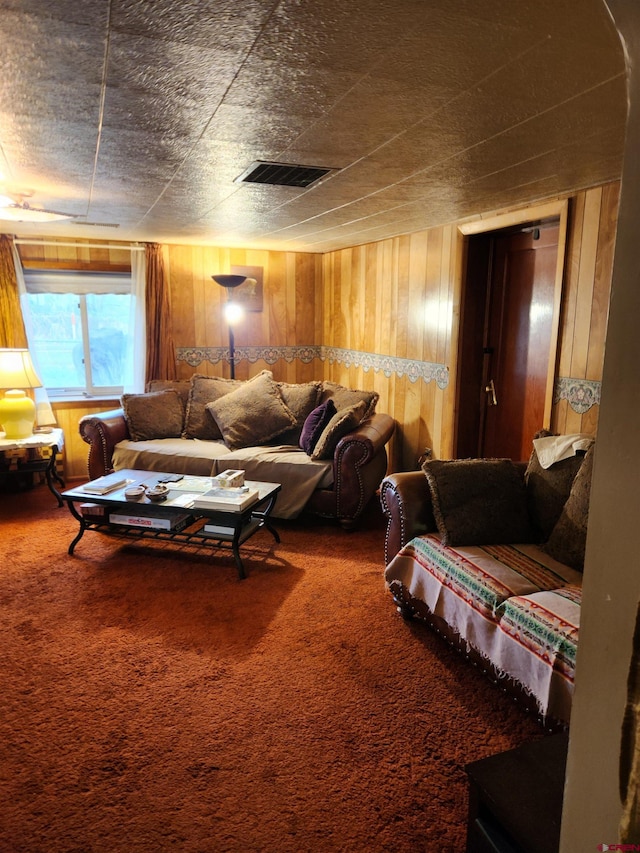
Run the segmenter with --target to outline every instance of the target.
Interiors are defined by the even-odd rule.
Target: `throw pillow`
[[[327,381],[322,382],[322,392],[321,403],[329,398],[333,399],[338,411],[344,408],[350,407],[361,401],[366,402],[366,407],[365,414],[363,419],[367,418],[374,414],[379,397],[378,393],[372,391],[356,390],[347,388],[337,383]]]
[[[206,405],[206,409],[217,425],[227,446],[233,450],[245,447],[264,444],[295,425],[295,417],[285,403],[278,387],[271,377],[269,371],[264,371],[235,390]]]
[[[184,408],[180,395],[174,390],[166,390],[140,394],[123,394],[121,400],[130,437],[133,441],[141,441],[153,439],[180,437],[183,429]]]
[[[555,559],[579,571],[583,571],[585,551],[594,450],[593,445],[588,451],[572,485],[571,491],[558,520],[544,548],[547,553]]]
[[[191,387],[191,380],[168,380],[156,379],[151,380],[147,383],[146,392],[152,392],[166,390],[174,390],[178,392],[182,399],[185,410],[186,408]]]
[[[206,405],[231,392],[243,384],[242,380],[234,380],[194,374],[191,380],[191,387],[187,404],[185,418],[185,423],[182,437],[192,439],[221,439],[222,435],[216,423],[207,412]]]
[[[337,411],[320,435],[311,454],[311,459],[331,459],[338,443],[342,437],[357,427],[362,421],[367,410],[367,405],[365,401],[360,401],[354,405]]]
[[[557,462],[545,470],[540,464],[537,453],[534,446],[525,474],[528,507],[531,520],[540,542],[545,542],[549,537],[562,512],[564,506],[569,496],[573,482],[583,462],[584,454],[579,454]],[[535,436],[552,435],[545,431]]]
[[[284,401],[293,414],[296,420],[295,427],[278,437],[279,444],[298,445],[302,428],[306,419],[319,402],[322,389],[322,382],[294,383],[279,382],[278,385]]]
[[[506,544],[533,542],[533,536],[527,508],[526,491],[523,479],[512,462],[506,459],[467,459],[446,461],[434,460],[424,463],[423,470],[429,483],[436,525],[445,545],[459,545]]]
[[[318,406],[309,414],[304,423],[299,440],[299,446],[309,455],[311,455],[320,436],[332,418],[336,413],[336,406],[331,398],[322,403]]]

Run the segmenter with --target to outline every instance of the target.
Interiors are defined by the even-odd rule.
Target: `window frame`
[[[118,397],[124,392],[124,385],[95,385],[93,381],[94,370],[91,359],[91,338],[87,297],[92,294],[102,295],[106,294],[129,295],[131,301],[134,297],[131,272],[117,272],[74,270],[24,269],[24,280],[27,299],[33,294],[69,294],[78,297],[82,338],[82,347],[85,385],[47,386],[47,392],[52,400],[70,400],[76,398],[92,399]],[[125,346],[124,358],[131,357],[132,348],[128,342]]]

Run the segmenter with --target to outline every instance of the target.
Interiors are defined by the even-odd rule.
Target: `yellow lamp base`
[[[31,398],[27,396],[23,390],[6,390],[4,398],[0,399],[0,424],[5,434],[6,438],[15,440],[27,438],[32,435],[36,414],[35,404]]]

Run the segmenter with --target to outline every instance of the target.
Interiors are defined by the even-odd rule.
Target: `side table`
[[[64,482],[56,470],[56,457],[64,447],[64,434],[62,429],[55,428],[48,432],[35,433],[24,439],[8,439],[0,431],[0,474],[11,475],[40,472],[45,474],[47,485],[52,494],[56,497],[59,506],[63,506],[61,495],[54,482],[64,489]]]
[[[559,733],[496,755],[468,764],[465,769],[469,778],[469,816],[466,853],[553,853],[557,853],[559,846],[568,741],[567,733]]]

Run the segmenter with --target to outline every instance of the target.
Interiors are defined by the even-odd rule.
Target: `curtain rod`
[[[33,240],[26,238],[15,238],[13,244],[20,245],[43,246],[53,246],[74,248],[119,249],[134,251],[144,251],[146,246],[137,244],[116,244],[94,243],[86,243],[38,240]]]

